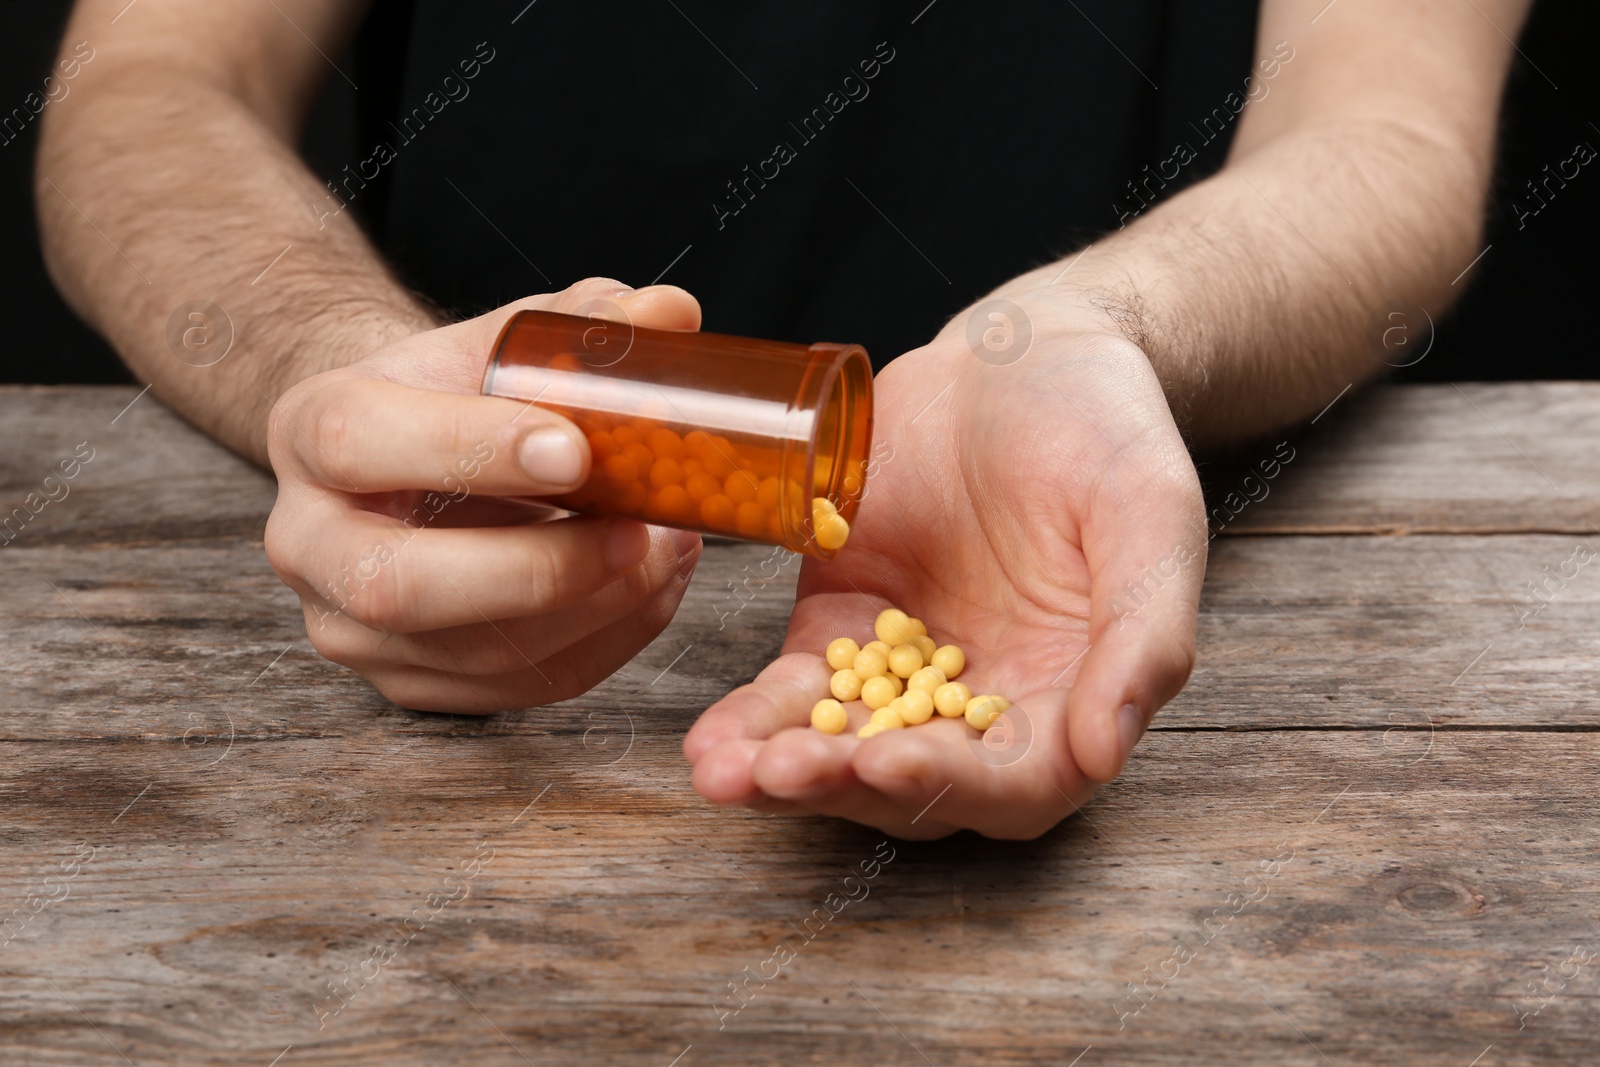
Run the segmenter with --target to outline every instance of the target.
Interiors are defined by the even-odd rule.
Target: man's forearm
[[[266,415],[280,393],[300,378],[356,360],[392,340],[435,324],[428,310],[393,277],[355,223],[274,130],[232,93],[185,75],[104,57],[85,73],[70,102],[46,117],[36,182],[45,256],[53,278],[75,310],[104,335],[131,367],[163,400],[209,434],[264,464]],[[176,308],[199,299],[220,307],[231,323],[232,341],[226,357],[211,365],[226,326],[183,319],[168,330]]]
[[[1487,169],[1429,142],[1405,125],[1369,123],[1327,127],[1286,135],[1158,206],[1074,256],[1023,276],[1004,288],[1018,293],[1043,284],[1088,307],[1088,313],[1142,345],[1162,382],[1174,414],[1191,445],[1206,447],[1249,438],[1314,415],[1347,385],[1370,377],[1384,366],[1373,317],[1397,302],[1415,303],[1436,316],[1458,291],[1451,283],[1477,253]]]
[[[1314,416],[1347,387],[1383,369],[1384,313],[1418,305],[1436,318],[1465,286],[1457,280],[1481,252],[1483,204],[1492,170],[1499,97],[1529,0],[1484,0],[1447,4],[1424,0],[1261,0],[1256,61],[1245,99],[1222,103],[1240,114],[1227,165],[1219,173],[1154,207],[1086,251],[1018,281],[1052,286],[1058,304],[1082,306],[1089,327],[1120,330],[1145,349],[1191,446],[1225,445]],[[1413,314],[1404,325],[1422,342],[1428,325]]]

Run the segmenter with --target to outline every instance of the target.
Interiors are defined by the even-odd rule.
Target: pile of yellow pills
[[[986,731],[1011,705],[1008,699],[994,694],[974,695],[965,683],[953,680],[967,668],[965,652],[955,644],[939,645],[929,636],[924,623],[899,609],[889,607],[876,616],[873,640],[861,646],[851,637],[839,637],[828,643],[824,656],[833,673],[828,686],[831,696],[818,701],[811,712],[811,725],[822,733],[839,734],[847,728],[848,713],[844,705],[859,700],[872,712],[869,721],[856,735],[867,739],[884,731],[927,723],[935,717],[962,718],[975,730]],[[841,526],[839,545],[848,535],[848,526],[826,500],[815,501],[813,516],[819,537],[834,518]]]

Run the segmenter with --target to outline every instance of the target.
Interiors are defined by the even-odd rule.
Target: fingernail
[[[620,572],[631,568],[643,560],[649,551],[650,540],[648,531],[642,524],[630,521],[613,522],[605,538],[604,560],[607,566],[612,572]]]
[[[1121,759],[1125,763],[1145,730],[1144,715],[1137,705],[1129,703],[1122,706],[1117,713],[1117,727],[1121,749]]]
[[[518,460],[525,473],[543,484],[562,487],[576,487],[582,477],[582,457],[576,442],[567,432],[556,427],[541,427],[530,432],[523,438],[518,451]]]
[[[671,539],[680,561],[677,573],[680,578],[687,580],[693,572],[698,561],[702,544],[700,535],[691,531],[683,530],[672,530]]]

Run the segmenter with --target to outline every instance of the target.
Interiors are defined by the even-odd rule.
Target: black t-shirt
[[[600,274],[640,287],[658,279],[688,288],[703,304],[706,329],[796,341],[855,341],[866,345],[879,365],[930,338],[950,315],[1006,278],[1062,255],[1221,164],[1251,70],[1255,0],[1091,0],[1032,2],[818,0],[802,5],[729,0],[545,0],[488,5],[415,0],[397,92],[366,125],[368,155],[334,178],[345,197],[382,204],[381,237],[409,284],[464,315]],[[1171,161],[1180,143],[1198,156],[1179,167]]]

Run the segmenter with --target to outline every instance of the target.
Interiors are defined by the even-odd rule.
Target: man
[[[1262,0],[1251,63],[1231,72],[1234,88],[1182,128],[1160,106],[1160,79],[1183,79],[1205,50],[1167,23],[1203,31],[1207,4],[836,5],[794,15],[753,5],[541,5],[495,13],[495,38],[446,4],[418,0],[410,62],[392,132],[331,184],[316,181],[291,149],[309,104],[363,16],[361,0],[173,0],[126,9],[124,0],[79,0],[66,40],[93,40],[99,57],[44,127],[38,192],[49,264],[66,296],[167,403],[226,444],[276,470],[281,491],[267,530],[268,559],[302,598],[313,645],[411,708],[481,712],[570,698],[607,676],[661,631],[700,553],[698,537],[587,517],[527,527],[493,497],[570,489],[588,470],[583,438],[554,415],[476,393],[492,339],[509,314],[524,306],[569,311],[599,299],[640,325],[695,330],[702,308],[684,288],[591,279],[451,325],[398,282],[346,210],[387,173],[391,247],[436,300],[479,302],[507,279],[647,274],[602,265],[650,254],[705,299],[720,327],[799,339],[876,340],[828,328],[956,313],[877,377],[878,437],[886,448],[847,550],[831,565],[806,564],[783,658],[705,713],[684,742],[699,791],[714,802],[841,815],[911,837],[969,827],[1001,838],[1039,835],[1117,774],[1154,712],[1179,691],[1191,670],[1207,529],[1187,448],[1241,441],[1305,418],[1381,367],[1367,325],[1392,300],[1440,311],[1475,255],[1492,162],[1496,105],[1527,0]],[[825,639],[861,630],[890,602],[969,650],[977,686],[1015,698],[1032,729],[1031,751],[1015,763],[975,758],[953,721],[861,741],[798,729],[826,682]],[[220,363],[174,357],[169,322],[198,296],[226,310],[234,340]],[[397,521],[421,494],[446,489],[472,455],[471,496],[416,533]],[[1197,158],[1232,125],[1225,167],[1192,185]],[[1106,235],[1064,257],[1035,254],[1091,227]]]

